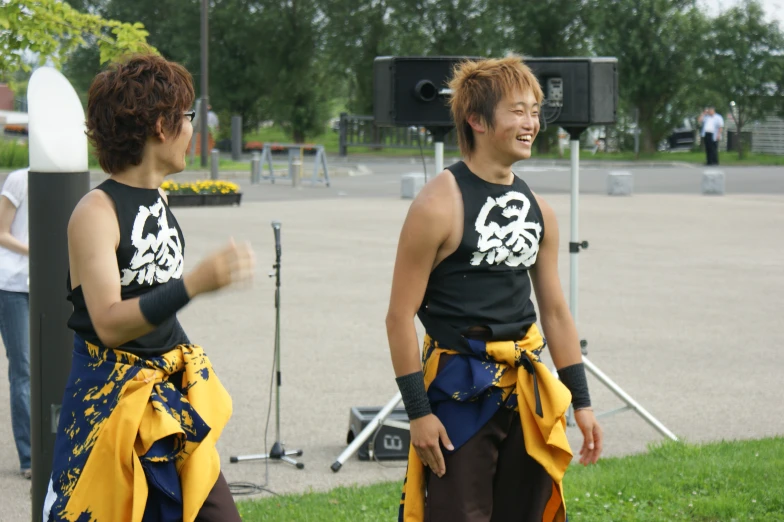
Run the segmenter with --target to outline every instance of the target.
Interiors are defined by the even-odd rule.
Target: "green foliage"
[[[590,26],[591,43],[596,55],[617,56],[619,64],[619,91],[624,104],[629,110],[638,109],[641,132],[641,149],[645,152],[654,152],[657,144],[690,113],[694,113],[699,104],[694,98],[698,92],[701,79],[695,67],[702,48],[699,42],[706,29],[708,21],[691,0],[589,0],[586,19]]]
[[[15,140],[10,140],[0,139],[0,168],[14,169],[27,167],[29,160],[29,150],[27,144],[18,142]]]
[[[780,58],[778,54],[784,47],[784,38],[776,24],[764,21],[765,14],[758,0],[750,0],[726,11],[715,19],[706,39],[705,74],[709,88],[722,101],[716,108],[727,107],[734,102],[730,113],[724,115],[726,123],[729,118],[733,118],[739,133],[748,122],[763,118],[772,113],[776,102],[776,82],[780,77]],[[739,147],[739,156],[743,156],[743,148]]]
[[[266,30],[266,46],[272,60],[265,83],[269,85],[269,94],[265,101],[265,108],[272,118],[289,132],[295,144],[304,142],[307,136],[320,133],[329,117],[329,105],[336,92],[335,83],[331,76],[323,54],[318,51],[323,48],[324,21],[320,11],[318,0],[264,0],[261,4],[270,17]]]
[[[23,60],[23,54],[28,51],[37,54],[40,65],[50,60],[59,68],[67,56],[80,46],[88,44],[86,38],[94,37],[99,51],[100,64],[117,59],[124,54],[145,51],[155,53],[155,49],[146,44],[147,31],[141,23],[125,23],[114,20],[106,20],[97,15],[79,12],[68,4],[54,0],[6,0],[0,13],[0,73],[4,76],[12,73],[19,69],[28,71],[32,68]]]

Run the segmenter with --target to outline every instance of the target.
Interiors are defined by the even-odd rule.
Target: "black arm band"
[[[568,388],[572,395],[572,403],[575,409],[577,409],[591,406],[590,396],[583,362],[572,365],[557,370],[558,375],[563,384]]]
[[[430,403],[425,389],[423,372],[419,371],[411,374],[396,378],[396,381],[401,393],[403,401],[409,420],[413,420],[427,415],[431,413]]]
[[[167,283],[159,286],[151,291],[144,294],[140,297],[139,303],[142,314],[149,323],[153,325],[158,326],[190,302],[183,279],[172,279]]]

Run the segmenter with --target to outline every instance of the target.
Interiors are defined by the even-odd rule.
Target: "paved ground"
[[[186,264],[190,267],[230,236],[253,243],[260,268],[254,286],[196,300],[180,316],[191,337],[205,346],[234,401],[234,413],[219,445],[227,480],[263,484],[278,493],[328,489],[337,485],[402,479],[402,462],[389,463],[390,468],[352,458],[335,474],[329,467],[345,447],[351,406],[383,406],[396,392],[383,325],[398,232],[409,203],[399,198],[399,180],[391,172],[334,177],[332,188],[262,184],[253,187],[240,178],[247,197],[239,208],[183,208],[175,210],[187,237]],[[589,359],[674,432],[689,442],[784,435],[784,407],[781,403],[780,370],[784,365],[784,329],[780,318],[784,304],[781,232],[784,228],[784,177],[780,168],[731,171],[739,184],[724,197],[699,196],[699,168],[692,174],[676,174],[676,168],[635,170],[635,180],[690,176],[679,180],[679,190],[653,190],[623,198],[605,196],[590,187],[593,172],[599,185],[605,173],[585,171],[586,194],[580,200],[580,236],[591,244],[580,256],[578,330],[589,343]],[[229,456],[262,453],[269,400],[274,337],[274,280],[267,277],[274,259],[271,219],[282,221],[282,438],[289,448],[303,448],[304,471],[276,462],[267,467],[260,461],[230,464]],[[0,393],[0,475],[3,521],[30,520],[29,482],[19,478],[10,427],[7,386]],[[607,456],[640,452],[662,437],[634,413],[627,412],[603,419]],[[564,290],[568,294],[569,262],[567,251],[569,214],[568,171],[526,172],[533,188],[545,193],[557,212],[562,232],[560,268]],[[608,411],[622,405],[606,388],[588,376],[597,410]],[[570,440],[576,449],[581,441],[576,428],[570,428]],[[274,410],[267,440],[274,441]],[[6,360],[1,359],[0,374],[6,374]]]

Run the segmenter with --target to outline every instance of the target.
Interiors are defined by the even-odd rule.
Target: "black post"
[[[347,157],[347,138],[348,114],[344,112],[340,114],[339,127],[339,157]]]
[[[32,521],[40,521],[51,472],[59,412],[71,365],[73,333],[66,325],[73,308],[66,298],[66,279],[69,268],[67,226],[74,207],[89,190],[89,171],[87,167],[87,143],[84,134],[84,113],[78,97],[68,81],[58,72],[50,68],[40,68],[32,75],[28,89],[30,127],[28,191],[30,334],[32,482]]]
[[[208,101],[209,99],[208,92],[208,14],[209,0],[202,0],[201,9],[201,105],[200,126],[201,136],[201,166],[206,167],[208,160],[209,149],[208,138]]]

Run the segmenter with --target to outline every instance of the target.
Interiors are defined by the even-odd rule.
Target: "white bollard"
[[[633,177],[631,172],[627,171],[610,171],[607,178],[607,191],[608,195],[631,195],[633,191]]]
[[[418,194],[424,185],[424,174],[418,173],[407,173],[402,176],[401,183],[401,198],[406,199],[414,199]]]
[[[725,178],[723,170],[709,169],[703,171],[701,186],[701,191],[703,195],[725,195]]]

